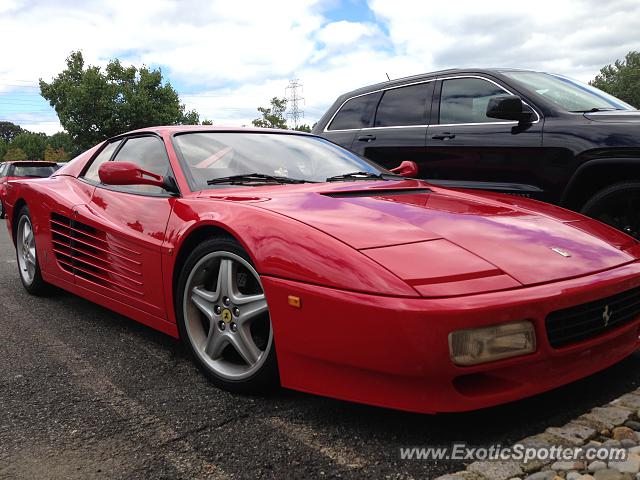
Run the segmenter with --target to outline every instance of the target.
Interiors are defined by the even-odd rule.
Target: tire
[[[636,181],[629,181],[627,182],[622,182],[611,185],[599,191],[588,200],[581,210],[581,213],[601,221],[630,235],[637,239],[640,239],[640,182]]]
[[[1,199],[0,201],[0,219],[4,219],[6,214],[5,215],[5,210],[3,201]]]
[[[230,238],[213,238],[200,243],[187,258],[180,272],[175,292],[176,312],[180,336],[200,369],[218,387],[234,392],[254,394],[264,394],[280,385],[275,347],[266,298],[258,275],[253,266],[249,257],[238,242]]]
[[[35,236],[29,210],[27,206],[23,206],[18,215],[18,219],[16,223],[16,253],[20,279],[26,291],[32,295],[41,296],[48,294],[50,290],[50,286],[43,280],[36,248]]]

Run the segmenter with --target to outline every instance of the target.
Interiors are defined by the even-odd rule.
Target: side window
[[[105,162],[109,160],[119,144],[120,144],[120,141],[116,141],[109,144],[96,156],[91,164],[82,177],[93,182],[100,183],[98,172],[100,166]]]
[[[423,125],[427,122],[425,118],[428,87],[429,84],[423,83],[409,86],[391,89],[385,91],[377,109],[374,126],[378,127],[395,126]]]
[[[6,176],[4,173],[7,168],[7,165],[3,163],[1,164],[0,165],[0,178],[2,178]]]
[[[126,139],[113,161],[121,161],[133,163],[137,165],[142,169],[160,175],[165,176],[171,173],[170,163],[162,140],[156,137],[149,136]],[[125,186],[117,188],[127,191],[138,193],[165,193],[161,187],[142,185],[140,186]]]
[[[496,122],[497,120],[486,116],[486,108],[491,97],[505,95],[506,91],[498,86],[486,80],[475,78],[458,78],[460,79],[443,80],[440,101],[439,124],[477,123]]]
[[[329,125],[328,130],[359,129],[371,126],[371,121],[377,103],[380,97],[380,92],[377,92],[356,97],[349,100],[342,106]]]

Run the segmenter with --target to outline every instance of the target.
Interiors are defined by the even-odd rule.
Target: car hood
[[[640,111],[608,111],[585,113],[584,115],[587,119],[598,122],[609,123],[640,123]]]
[[[337,187],[292,189],[285,194],[274,194],[256,201],[256,206],[293,218],[336,238],[360,251],[411,283],[422,284],[472,280],[481,277],[509,277],[524,286],[580,276],[609,269],[634,261],[635,257],[624,250],[636,244],[630,237],[595,221],[562,209],[524,200],[514,204],[507,195],[504,202],[482,196],[430,186],[422,181],[401,182],[367,182],[359,185],[354,182]]]

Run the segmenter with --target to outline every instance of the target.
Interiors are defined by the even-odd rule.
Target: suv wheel
[[[632,236],[637,239],[640,239],[640,182],[621,182],[609,186],[599,191],[588,200],[580,212],[614,227]]]

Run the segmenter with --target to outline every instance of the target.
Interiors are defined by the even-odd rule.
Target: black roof
[[[447,69],[424,73],[390,80],[366,86],[345,93],[340,97],[352,96],[393,86],[424,80],[443,75],[460,74],[485,74],[494,75],[509,71],[531,71],[531,70],[512,68],[457,68],[453,69]]]

